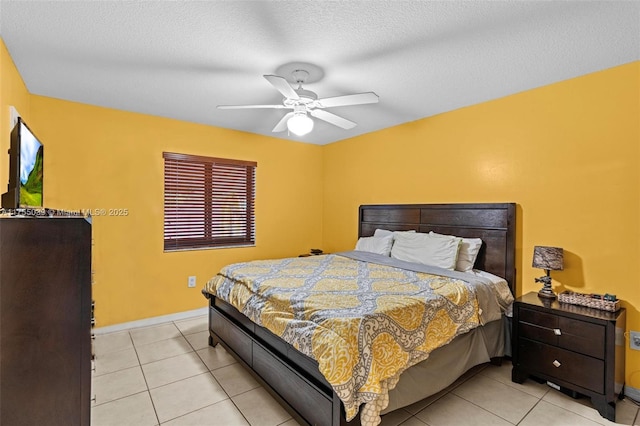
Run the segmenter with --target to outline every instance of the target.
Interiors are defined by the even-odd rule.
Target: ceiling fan
[[[302,84],[306,82],[310,72],[303,69],[296,69],[291,73],[293,79],[299,87],[295,90],[284,77],[273,75],[264,75],[265,79],[284,96],[282,104],[264,105],[218,105],[217,109],[251,109],[255,108],[292,109],[273,128],[272,132],[281,132],[287,129],[299,136],[309,133],[313,128],[313,121],[308,115],[312,116],[344,129],[350,129],[356,126],[356,123],[325,110],[325,108],[377,103],[380,98],[373,92],[368,92],[324,98],[318,98],[316,93],[302,88]]]

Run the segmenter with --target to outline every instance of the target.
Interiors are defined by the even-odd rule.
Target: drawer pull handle
[[[556,367],[560,367],[561,365],[561,364],[558,360],[554,360],[552,364]]]
[[[556,329],[553,329],[554,334],[558,336],[560,336],[562,334],[560,329],[554,328]]]

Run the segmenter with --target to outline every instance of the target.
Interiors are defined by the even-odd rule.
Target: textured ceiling
[[[325,144],[463,107],[640,59],[640,2],[636,1],[299,1],[22,1],[0,0],[0,33],[30,93],[317,144]],[[261,75],[275,73],[281,65],[296,61],[309,62],[322,68],[324,75],[320,81],[304,86],[322,97],[372,91],[381,97],[378,104],[332,108],[328,110],[359,124],[347,131],[317,120],[314,131],[303,137],[270,131],[287,110],[217,110],[219,104],[271,104],[281,102],[282,97]]]

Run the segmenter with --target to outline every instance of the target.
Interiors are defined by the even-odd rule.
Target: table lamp
[[[543,288],[538,293],[538,297],[549,299],[555,299],[556,295],[553,293],[551,284],[552,280],[550,276],[550,270],[563,270],[563,249],[558,247],[535,246],[532,267],[543,269],[546,271],[546,276],[534,279],[536,283],[543,283]]]

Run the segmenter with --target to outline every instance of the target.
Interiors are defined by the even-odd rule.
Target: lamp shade
[[[563,270],[563,249],[558,247],[535,246],[532,266],[536,268],[548,270]]]
[[[313,120],[306,115],[306,113],[297,113],[287,121],[287,126],[290,131],[298,136],[302,136],[310,132],[313,128],[314,124]]]

